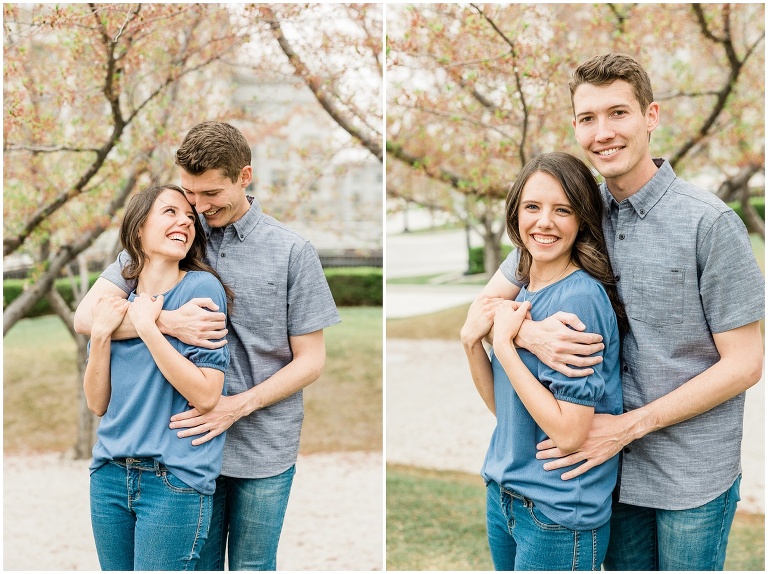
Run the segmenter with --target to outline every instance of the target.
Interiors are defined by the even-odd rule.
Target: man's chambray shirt
[[[229,310],[227,339],[231,358],[225,378],[227,395],[239,394],[266,380],[293,360],[288,337],[304,335],[339,323],[340,319],[316,251],[310,243],[273,218],[263,213],[257,201],[249,197],[251,208],[242,218],[224,228],[211,228],[202,220],[208,241],[207,261],[234,292],[235,298]],[[239,420],[227,431],[221,475],[240,478],[260,478],[274,476],[288,469],[296,462],[303,415],[302,391]],[[101,275],[129,293],[133,288],[121,276],[120,269],[126,258],[124,252]]]
[[[602,183],[601,187],[605,208],[603,227],[614,273],[619,277],[618,289],[629,316],[631,330],[622,341],[622,382],[625,410],[636,409],[676,389],[720,360],[712,334],[725,332],[759,320],[764,316],[764,279],[753,255],[746,230],[738,215],[714,195],[676,177],[668,161],[654,160],[660,169],[646,185],[619,204]],[[709,411],[681,423],[653,432],[627,446],[623,451],[620,478],[620,501],[633,505],[674,510],[694,508],[712,500],[727,490],[739,474],[745,393],[741,394]],[[513,252],[500,266],[506,278],[519,285],[515,277],[517,254]]]

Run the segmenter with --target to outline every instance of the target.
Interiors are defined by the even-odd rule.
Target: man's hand
[[[223,433],[242,417],[241,410],[243,399],[241,395],[222,396],[214,409],[202,415],[194,408],[188,411],[171,416],[170,429],[185,429],[177,433],[178,438],[183,438],[201,434],[204,436],[193,439],[192,445],[197,446],[206,442]]]
[[[91,337],[102,337],[111,336],[123,320],[129,306],[128,301],[124,298],[111,295],[105,295],[100,297],[92,309],[93,321],[91,331]]]
[[[526,349],[534,354],[549,367],[569,377],[578,377],[590,375],[594,372],[592,366],[602,362],[602,356],[589,356],[604,349],[601,335],[582,332],[587,328],[575,314],[560,311],[541,321],[525,321],[521,327],[515,340],[515,345]]]
[[[479,295],[473,302],[468,311],[467,317],[461,331],[461,340],[466,344],[476,343],[484,338],[490,331],[493,326],[495,314],[500,304],[506,301],[502,298],[490,297]]]
[[[577,451],[566,456],[557,448],[552,440],[548,439],[538,444],[537,459],[557,459],[543,464],[544,469],[548,471],[559,469],[585,461],[580,466],[565,473],[560,477],[564,480],[569,480],[579,476],[608,460],[619,452],[632,441],[630,429],[634,428],[635,424],[634,416],[631,412],[620,415],[595,414],[587,437]]]
[[[226,315],[218,310],[218,306],[209,298],[194,298],[176,310],[163,312],[158,321],[161,331],[176,338],[189,345],[210,349],[217,349],[222,347],[228,342],[222,338],[228,333],[226,326]]]

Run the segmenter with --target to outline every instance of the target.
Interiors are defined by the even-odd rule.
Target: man
[[[745,227],[736,214],[712,194],[677,178],[668,162],[650,157],[650,135],[659,123],[659,104],[654,102],[650,82],[644,69],[627,55],[609,54],[588,60],[575,71],[570,85],[575,135],[590,163],[603,175],[604,216],[603,227],[618,288],[630,319],[630,331],[622,342],[623,415],[596,415],[589,435],[578,451],[565,457],[549,440],[538,445],[540,459],[558,459],[543,464],[547,471],[573,466],[561,477],[569,481],[621,452],[622,464],[614,500],[606,568],[620,570],[723,570],[728,535],[739,496],[740,458],[745,391],[761,379],[763,351],[759,322],[764,314],[764,280],[752,252]],[[588,356],[602,349],[599,336],[582,332],[585,327],[575,315],[559,313],[539,323],[526,321],[515,343],[535,353],[544,363],[569,376],[586,373],[601,358]],[[484,299],[514,298],[522,287],[516,279],[517,256],[513,251],[479,296]]]
[[[218,313],[210,300],[194,300],[174,312],[162,312],[158,320],[161,331],[190,344],[213,347],[226,343],[207,341],[228,337],[231,359],[225,382],[228,396],[223,396],[215,409],[201,416],[195,409],[174,415],[169,423],[181,437],[196,436],[192,444],[201,444],[226,431],[223,466],[216,488],[211,528],[197,568],[201,570],[223,570],[225,550],[231,570],[275,570],[277,548],[295,469],[303,414],[302,389],[319,378],[325,359],[323,329],[341,321],[313,245],[261,211],[259,204],[244,193],[252,179],[251,150],[242,133],[227,123],[205,122],[191,128],[175,156],[186,197],[202,217],[208,243],[207,261],[235,292],[227,331],[224,313]],[[132,289],[119,272],[126,259],[123,253],[107,268],[78,307],[74,322],[79,333],[90,334],[92,307],[101,296],[112,294],[126,297]],[[136,337],[135,329],[126,319],[116,332],[115,338]]]

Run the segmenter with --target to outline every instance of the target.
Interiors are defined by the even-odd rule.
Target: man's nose
[[[615,132],[612,128],[608,120],[599,119],[597,123],[597,131],[595,137],[596,141],[605,141],[613,139],[615,136]]]

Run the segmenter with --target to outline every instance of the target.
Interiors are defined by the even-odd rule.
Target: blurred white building
[[[233,121],[251,143],[254,180],[247,192],[258,199],[264,211],[282,221],[311,241],[319,251],[381,251],[383,243],[383,164],[365,149],[353,143],[348,135],[330,117],[320,105],[312,93],[300,79],[283,76],[268,79],[242,75],[237,77],[237,85],[234,96],[237,106],[246,117],[254,118],[252,122]]]

